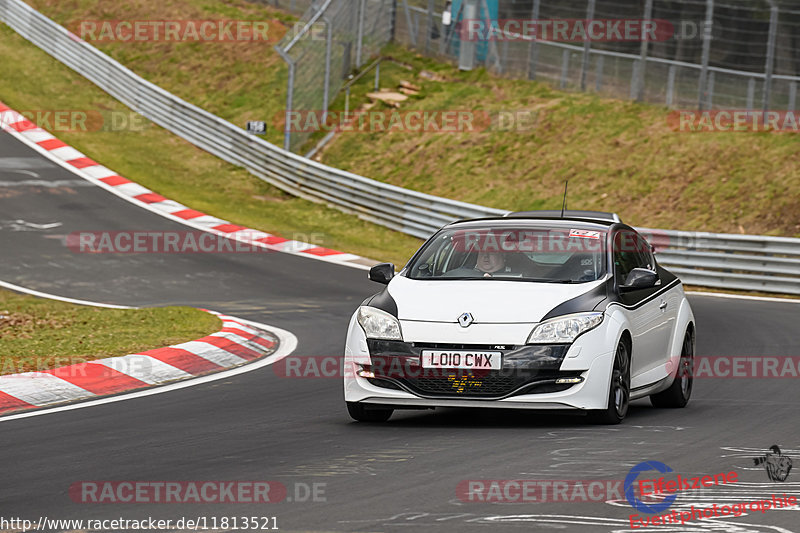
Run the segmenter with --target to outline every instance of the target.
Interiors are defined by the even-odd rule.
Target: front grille
[[[411,388],[427,394],[440,395],[467,395],[477,397],[491,397],[504,396],[512,392],[520,386],[519,379],[513,376],[502,375],[498,372],[480,376],[475,376],[470,373],[466,373],[462,375],[452,374],[439,377],[412,379],[404,380],[404,384]]]
[[[570,388],[571,384],[556,384],[555,379],[563,377],[576,377],[582,373],[574,371],[564,372],[558,370],[569,346],[564,345],[542,346],[508,346],[501,349],[497,346],[413,344],[395,341],[379,341],[369,340],[368,345],[371,356],[370,370],[377,376],[369,381],[376,386],[394,389],[400,388],[424,397],[438,397],[495,399],[517,394],[531,394],[564,391]],[[473,349],[501,351],[504,368],[497,370],[435,369],[425,369],[420,366],[422,349]]]
[[[413,348],[427,349],[458,350],[468,349],[485,351],[512,350],[519,348],[513,345],[487,345],[465,344],[441,343],[428,343],[416,342],[411,344]]]
[[[446,374],[439,376],[412,378],[395,378],[395,381],[403,385],[411,391],[424,396],[438,396],[486,398],[499,398],[508,396],[513,393],[520,394],[532,394],[550,392],[555,392],[568,389],[571,385],[555,384],[555,379],[562,377],[571,377],[579,374],[574,372],[565,372],[555,371],[532,373],[524,371],[514,371],[510,372],[501,370],[473,374],[468,372]]]
[[[375,386],[394,390],[398,390],[402,391],[404,389],[394,382],[390,380],[386,379],[374,378],[367,378],[367,381],[371,384]]]

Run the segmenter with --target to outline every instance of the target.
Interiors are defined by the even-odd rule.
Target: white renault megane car
[[[382,291],[364,301],[350,321],[345,350],[345,398],[348,410],[354,420],[378,422],[388,420],[394,410],[445,407],[483,407],[581,410],[597,422],[613,424],[624,420],[631,400],[647,396],[656,407],[685,407],[691,395],[696,321],[679,279],[657,263],[650,243],[614,214],[580,211],[515,213],[505,217],[462,221],[447,225],[431,237],[397,275],[391,263],[372,267],[369,279],[387,285]]]

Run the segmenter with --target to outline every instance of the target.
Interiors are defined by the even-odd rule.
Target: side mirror
[[[388,263],[382,263],[372,267],[369,272],[369,280],[384,284],[388,284],[395,274],[395,268],[394,264]]]
[[[658,274],[654,271],[644,268],[634,268],[628,275],[623,285],[620,285],[619,289],[624,292],[654,287],[659,281]]]

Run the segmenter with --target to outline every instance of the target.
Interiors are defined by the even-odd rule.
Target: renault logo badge
[[[473,317],[470,313],[466,312],[458,316],[458,321],[459,325],[463,328],[469,327],[474,321]]]

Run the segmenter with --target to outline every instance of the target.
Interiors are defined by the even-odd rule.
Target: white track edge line
[[[106,397],[50,408],[44,408],[29,412],[0,416],[0,423],[43,415],[129,400],[182,389],[232,377],[241,374],[247,373],[270,365],[290,355],[297,348],[298,340],[294,334],[287,330],[250,320],[239,319],[278,337],[280,347],[274,353],[264,358],[234,368],[203,376],[191,378],[164,385],[154,385],[149,388],[131,393],[122,393],[114,396]],[[14,290],[41,297],[83,305],[107,308],[109,304],[104,304],[61,297],[17,286],[0,280],[0,286],[14,287]],[[134,307],[115,306],[111,308],[138,309]]]
[[[724,298],[735,299],[770,302],[787,303],[800,304],[800,299],[783,298],[775,297],[766,297],[746,295],[738,295],[732,294],[701,291],[686,291],[686,294]]]
[[[144,202],[139,201],[129,196],[123,194],[114,187],[86,175],[78,169],[58,158],[40,146],[13,129],[3,129],[8,133],[47,158],[62,167],[95,185],[100,187],[135,205],[178,223],[206,232],[237,240],[229,234],[218,232],[173,215],[167,212],[159,210]],[[746,295],[738,295],[700,291],[685,291],[689,294],[726,298],[786,303],[800,303],[800,300],[772,297],[762,297]],[[280,253],[284,253],[330,263],[342,265],[368,271],[371,267],[352,262],[340,262],[311,254],[279,250],[273,250]],[[76,304],[81,301],[71,301]],[[58,296],[52,299],[60,299]]]
[[[2,287],[13,291],[49,299],[80,305],[104,308],[131,310],[140,308],[127,306],[94,302],[85,300],[76,299],[54,295],[38,291],[13,284],[0,280],[0,287]]]
[[[19,132],[10,128],[3,130],[61,167],[86,180],[139,207],[147,210],[178,223],[209,233],[226,237],[235,240],[239,240],[227,233],[214,231],[210,228],[192,223],[188,220],[175,216],[170,213],[157,209],[146,203],[124,194],[107,184],[89,176],[77,168],[58,158],[49,151],[28,139]],[[272,249],[274,251],[316,260],[368,271],[371,267],[350,261],[336,261],[327,256],[316,256],[312,254]],[[251,245],[254,243],[247,241],[239,241],[246,242]],[[225,221],[230,224],[234,222]]]

